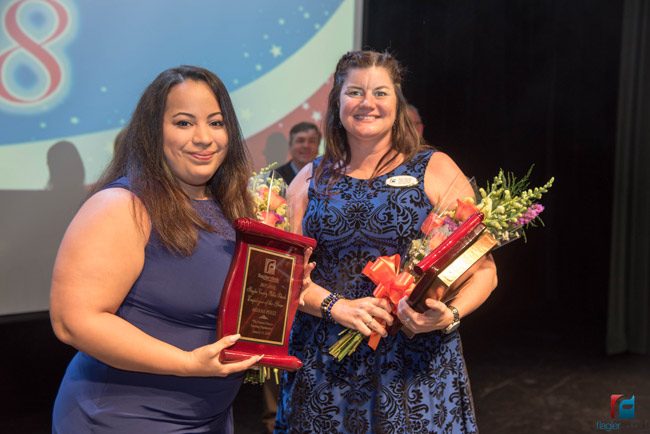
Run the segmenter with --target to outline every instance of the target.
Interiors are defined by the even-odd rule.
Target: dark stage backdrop
[[[542,214],[547,227],[529,231],[528,243],[516,242],[496,252],[500,284],[487,303],[468,320],[473,322],[503,320],[517,325],[527,318],[539,325],[564,321],[573,325],[580,324],[599,335],[604,349],[615,139],[622,8],[623,2],[599,0],[574,0],[514,1],[498,0],[464,1],[372,0],[365,3],[364,48],[391,51],[408,69],[404,94],[419,109],[425,124],[425,139],[450,154],[468,175],[474,175],[482,184],[502,167],[523,174],[531,163],[536,164],[532,179],[537,186],[555,175],[557,184],[543,202],[548,209]]]

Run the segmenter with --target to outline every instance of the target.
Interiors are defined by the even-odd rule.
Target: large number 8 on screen
[[[21,7],[27,0],[18,0],[8,8],[4,18],[4,23],[7,34],[18,44],[0,53],[0,98],[7,102],[22,105],[40,103],[55,93],[62,83],[62,69],[54,55],[46,49],[47,45],[61,36],[69,25],[69,16],[64,6],[56,0],[40,0],[45,4],[49,5],[55,13],[57,18],[53,32],[42,41],[36,42],[19,24],[18,14]],[[36,97],[27,98],[23,96],[16,90],[10,90],[7,81],[5,64],[9,60],[11,55],[18,50],[24,50],[31,54],[35,62],[39,62],[47,74],[49,80],[44,90]]]

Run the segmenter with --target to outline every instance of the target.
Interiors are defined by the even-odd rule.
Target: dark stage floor
[[[558,326],[553,329],[541,326],[543,320],[503,325],[485,324],[487,318],[470,318],[462,324],[465,354],[471,379],[480,431],[487,434],[592,433],[610,428],[611,432],[650,433],[650,356],[629,355],[605,356],[603,340],[588,323],[572,325],[562,332]],[[35,315],[24,319],[0,323],[0,337],[3,347],[0,369],[0,395],[3,401],[0,407],[0,433],[50,433],[50,409],[58,382],[73,351],[55,340],[45,315]],[[236,434],[261,433],[261,394],[258,386],[244,385],[235,404]],[[612,394],[635,395],[635,419],[620,422],[617,430],[610,416],[610,398]]]

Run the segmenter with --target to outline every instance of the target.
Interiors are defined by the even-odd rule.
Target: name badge
[[[409,187],[414,186],[418,184],[418,180],[414,177],[409,175],[401,175],[399,176],[395,176],[391,177],[386,180],[386,185],[399,188],[404,187]]]

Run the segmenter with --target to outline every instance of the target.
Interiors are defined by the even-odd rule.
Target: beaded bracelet
[[[320,307],[323,318],[330,322],[335,322],[331,314],[331,310],[334,304],[341,299],[345,298],[337,293],[331,293],[324,298],[322,302]]]

